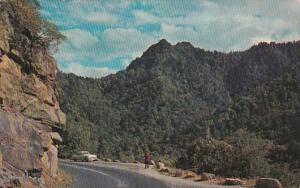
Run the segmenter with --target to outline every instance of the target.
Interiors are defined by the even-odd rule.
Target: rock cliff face
[[[12,38],[16,37],[16,29],[13,22],[14,16],[2,6],[3,2],[0,2],[0,186],[6,187],[13,184],[25,187],[52,187],[53,181],[57,175],[57,145],[62,139],[53,132],[57,132],[65,123],[65,116],[60,109],[57,99],[57,92],[55,78],[57,70],[55,61],[49,54],[42,50],[35,50],[36,58],[34,62],[28,62],[21,52],[13,48],[10,42]],[[27,34],[17,34],[24,40],[30,40]]]

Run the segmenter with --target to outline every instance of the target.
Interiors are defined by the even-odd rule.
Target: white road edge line
[[[121,181],[120,179],[113,177],[105,173],[101,172],[91,169],[83,167],[70,164],[62,163],[60,163],[60,165],[67,166],[79,169],[81,169],[92,172],[99,174],[103,174],[102,175],[111,177],[115,179],[117,179],[118,184],[117,187],[122,187],[126,186],[126,183]]]
[[[62,163],[64,164],[60,164],[62,165],[71,167],[79,169],[84,169],[84,170],[96,173],[101,174],[106,176],[110,176],[108,174],[101,172],[91,169],[79,166],[68,164]]]

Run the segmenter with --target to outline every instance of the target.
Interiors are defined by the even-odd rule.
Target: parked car
[[[87,151],[82,151],[78,152],[78,153],[71,156],[71,159],[75,161],[89,162],[96,161],[98,160],[97,156],[93,154],[91,154]]]

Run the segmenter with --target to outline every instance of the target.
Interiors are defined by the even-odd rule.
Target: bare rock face
[[[64,114],[60,109],[57,98],[58,97],[55,80],[55,76],[57,71],[56,64],[52,57],[46,53],[42,53],[42,51],[37,51],[38,57],[34,63],[30,62],[30,69],[24,66],[29,65],[21,56],[16,49],[11,48],[9,40],[14,34],[14,29],[9,18],[8,13],[2,10],[0,13],[0,175],[4,172],[13,176],[10,178],[4,175],[0,177],[0,185],[11,186],[10,182],[13,182],[13,177],[21,177],[25,181],[22,181],[23,186],[32,185],[29,179],[42,179],[37,182],[45,182],[44,186],[49,187],[54,178],[57,176],[57,149],[54,145],[62,141],[60,136],[56,131],[64,126],[66,119]]]

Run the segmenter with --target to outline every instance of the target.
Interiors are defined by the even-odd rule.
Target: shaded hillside
[[[165,40],[161,40],[160,42],[150,47],[141,57],[134,60],[127,69],[100,79],[83,78],[72,74],[60,73],[58,77],[60,85],[60,104],[63,110],[67,115],[67,126],[63,151],[70,151],[78,149],[88,149],[105,157],[111,157],[125,160],[142,159],[144,149],[149,149],[155,157],[167,157],[174,160],[186,151],[186,145],[197,138],[211,135],[213,138],[220,139],[227,137],[240,128],[246,128],[265,138],[283,146],[286,156],[273,156],[273,159],[288,162],[299,168],[300,148],[300,94],[300,42],[290,42],[281,44],[271,43],[261,43],[245,51],[228,53],[212,52],[193,47],[190,43],[182,42],[173,46]]]

